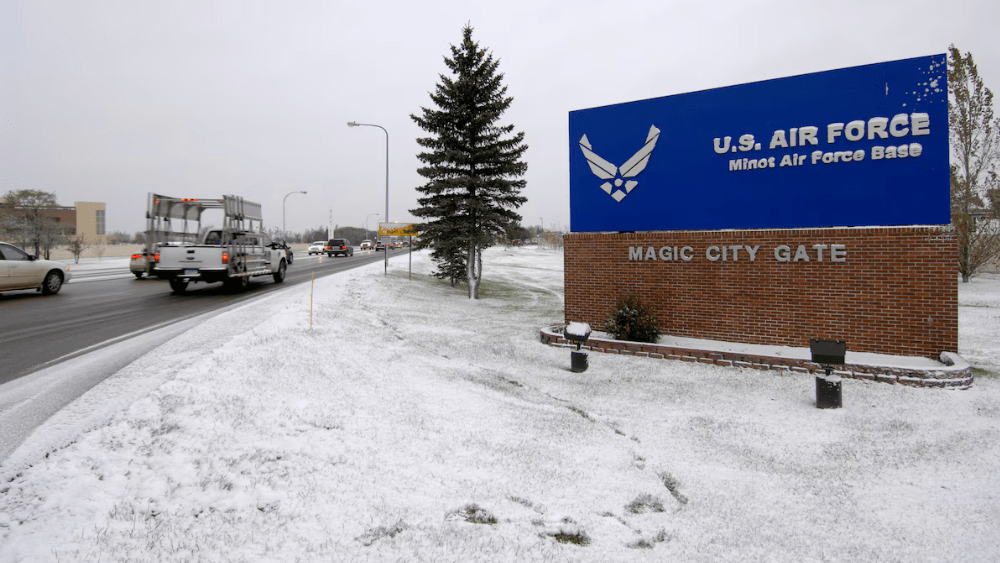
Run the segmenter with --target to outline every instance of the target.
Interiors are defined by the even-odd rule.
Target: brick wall
[[[671,231],[628,233],[577,233],[565,235],[565,320],[588,322],[599,331],[619,292],[635,291],[653,306],[665,333],[676,336],[768,345],[808,346],[810,337],[845,340],[851,351],[938,358],[942,351],[957,352],[957,241],[950,226],[722,231]],[[782,245],[789,247],[788,261],[778,261],[774,250]],[[831,250],[834,245],[843,246],[834,262]],[[730,247],[723,258],[722,247],[741,246],[734,256]],[[745,247],[758,247],[753,261]],[[642,259],[637,259],[635,249],[642,246]]]

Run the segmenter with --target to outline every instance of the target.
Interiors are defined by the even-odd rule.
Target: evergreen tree
[[[959,269],[963,282],[968,282],[971,276],[1000,254],[1000,208],[998,208],[996,163],[1000,157],[1000,120],[995,119],[992,106],[993,94],[980,77],[971,53],[963,54],[951,44],[948,70],[950,141],[952,151],[951,186],[952,221],[956,229],[959,245]]]
[[[463,29],[463,37],[460,46],[451,45],[451,57],[443,60],[453,76],[439,75],[440,80],[430,97],[437,109],[421,108],[423,114],[410,116],[430,136],[417,140],[426,151],[417,155],[424,165],[417,172],[428,181],[416,190],[425,195],[418,199],[419,207],[410,213],[425,220],[420,245],[432,247],[432,257],[437,265],[436,277],[450,279],[452,286],[461,281],[467,282],[470,298],[477,299],[482,270],[482,252],[504,233],[506,226],[522,219],[515,211],[527,199],[519,194],[527,182],[521,179],[528,167],[521,159],[526,149],[523,132],[513,133],[514,125],[501,125],[497,123],[513,101],[502,82],[504,75],[497,72],[499,61],[472,39],[473,28],[467,24]]]

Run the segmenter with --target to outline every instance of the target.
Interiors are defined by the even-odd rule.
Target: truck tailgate
[[[158,268],[163,269],[182,269],[221,268],[225,267],[222,261],[223,248],[218,246],[179,246],[163,247],[159,248],[160,256]]]

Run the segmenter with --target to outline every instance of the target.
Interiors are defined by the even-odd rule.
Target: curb
[[[821,374],[826,371],[819,365],[809,360],[752,355],[712,350],[705,350],[659,344],[639,343],[600,338],[591,336],[583,350],[610,354],[638,356],[654,359],[673,360],[747,369],[768,370],[785,370],[800,373]],[[969,389],[974,381],[972,366],[957,354],[949,352],[941,352],[941,367],[932,369],[904,368],[856,364],[845,364],[834,373],[843,378],[856,379],[925,388]],[[555,347],[574,347],[564,337],[562,324],[540,329],[540,339],[542,343]]]

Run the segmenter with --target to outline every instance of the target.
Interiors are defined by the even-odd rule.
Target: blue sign
[[[888,225],[945,224],[950,223],[950,197],[947,65],[944,54],[790,77],[576,111],[569,113],[571,232],[783,228]]]

